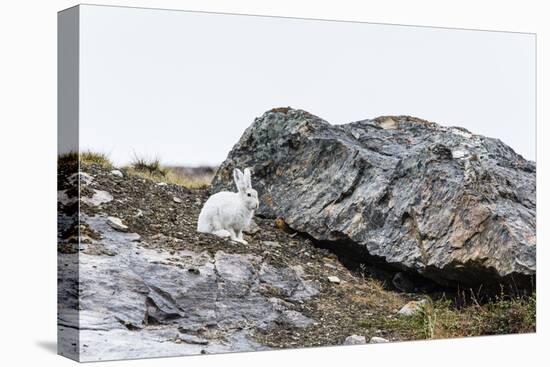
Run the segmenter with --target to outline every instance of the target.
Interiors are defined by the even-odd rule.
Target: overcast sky
[[[501,139],[529,160],[535,160],[535,36],[526,34],[459,30],[199,13],[93,6],[81,6],[80,38],[80,148],[108,153],[116,164],[127,164],[134,154],[151,157],[158,156],[164,163],[185,165],[220,164],[252,120],[273,107],[289,106],[306,110],[335,125],[385,115],[412,115],[449,126],[462,126],[473,132]]]

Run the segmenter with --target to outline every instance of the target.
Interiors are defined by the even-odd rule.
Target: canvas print
[[[61,355],[81,361],[91,361],[271,350],[276,349],[367,344],[536,332],[535,35],[531,34],[134,8],[81,5],[59,12],[58,298],[58,350]]]

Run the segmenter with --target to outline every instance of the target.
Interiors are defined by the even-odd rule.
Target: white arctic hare
[[[211,196],[204,205],[199,215],[197,227],[197,232],[210,233],[222,237],[229,237],[234,241],[247,244],[243,237],[243,230],[249,226],[255,210],[258,208],[259,203],[256,190],[252,189],[251,182],[251,174],[250,169],[246,168],[243,173],[238,169],[234,169],[233,174],[234,179],[238,192],[232,192],[222,191]]]

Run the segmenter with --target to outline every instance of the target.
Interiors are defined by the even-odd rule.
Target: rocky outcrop
[[[258,241],[246,248],[209,235],[197,234],[195,230],[198,212],[206,197],[199,191],[193,191],[174,185],[162,185],[137,177],[114,175],[106,169],[85,166],[94,174],[80,173],[80,195],[75,194],[72,186],[76,180],[60,178],[58,227],[58,321],[60,353],[82,361],[153,357],[271,349],[268,345],[259,343],[253,338],[254,333],[266,333],[276,328],[302,329],[313,325],[314,320],[303,313],[302,304],[320,293],[320,283],[304,270],[299,262],[292,264],[279,260],[275,249],[267,249]],[[268,235],[264,228],[262,238],[274,248],[283,246],[278,242],[285,233]],[[80,212],[75,211],[75,204],[80,202]]]
[[[142,358],[148,356],[191,354],[267,349],[248,338],[250,328],[267,329],[275,323],[284,323],[296,327],[305,327],[314,322],[300,313],[288,308],[280,298],[266,296],[267,289],[276,289],[293,300],[303,301],[319,293],[315,283],[301,279],[300,272],[292,268],[280,269],[263,262],[259,256],[240,254],[229,254],[219,250],[213,255],[206,252],[183,251],[175,254],[139,247],[139,234],[121,232],[110,226],[107,217],[81,215],[81,221],[92,231],[101,235],[101,240],[81,244],[79,259],[79,318],[61,317],[59,323],[60,328],[80,328],[80,360],[94,359]],[[67,264],[75,257],[60,255],[60,261],[68,265],[61,267],[60,279],[69,280],[74,267]],[[73,288],[63,282],[60,286],[60,303],[69,307]],[[108,252],[109,256],[98,256],[97,247]],[[126,343],[127,349],[121,347],[120,343]],[[139,330],[141,337],[134,337]],[[113,338],[120,342],[112,343]]]
[[[524,159],[499,140],[473,134],[462,128],[447,127],[408,116],[384,117],[341,125],[333,125],[305,111],[284,108],[270,111],[254,121],[231,151],[213,179],[213,192],[232,187],[231,172],[234,167],[253,167],[253,183],[260,196],[259,216],[270,218],[281,217],[291,229],[308,234],[316,240],[339,250],[351,251],[357,259],[381,262],[401,270],[415,272],[445,285],[474,285],[506,282],[510,281],[520,287],[531,282],[535,274],[535,164]]]
[[[309,238],[280,230],[272,220],[255,218],[255,227],[245,234],[248,245],[237,244],[211,235],[196,232],[197,217],[209,194],[208,189],[191,189],[168,183],[161,185],[122,169],[123,176],[113,175],[110,167],[80,164],[81,173],[61,172],[58,182],[58,344],[60,354],[84,361],[260,350],[275,348],[341,344],[347,336],[359,333],[393,335],[392,331],[364,331],[360,323],[367,313],[382,317],[395,311],[382,306],[394,302],[405,304],[410,298],[377,288],[374,302],[364,302],[362,297],[372,296],[370,280],[352,273],[327,250],[316,247]],[[99,191],[106,200],[96,200]],[[339,279],[339,283],[330,282],[331,277]]]

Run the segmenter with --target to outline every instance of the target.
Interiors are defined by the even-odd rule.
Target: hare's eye
[[[251,197],[251,194],[249,193],[246,194],[248,195],[246,196]]]

